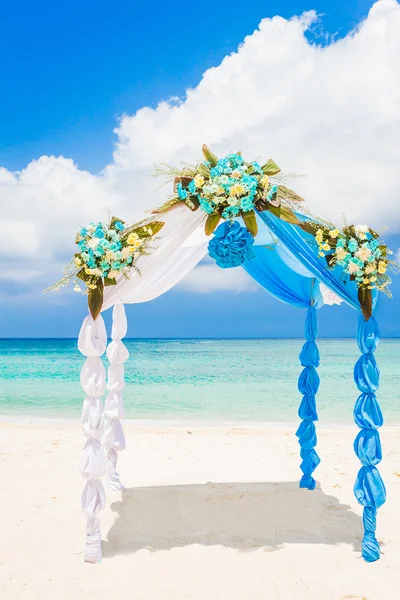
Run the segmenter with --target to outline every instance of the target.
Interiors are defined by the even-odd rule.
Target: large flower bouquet
[[[206,213],[205,231],[208,236],[215,231],[221,219],[225,220],[224,226],[220,226],[209,246],[209,253],[222,268],[238,266],[253,256],[252,244],[248,232],[254,238],[257,233],[256,211],[270,211],[277,217],[297,226],[313,237],[307,239],[316,246],[319,257],[326,260],[328,268],[342,267],[343,279],[355,281],[358,288],[358,296],[364,316],[368,319],[372,313],[372,290],[377,289],[390,295],[388,286],[391,281],[387,270],[398,270],[398,263],[388,258],[391,253],[375,231],[366,226],[345,226],[342,231],[333,225],[299,212],[293,203],[302,202],[302,198],[281,183],[286,180],[280,174],[280,168],[271,159],[261,166],[257,161],[246,162],[240,152],[219,158],[204,144],[202,148],[204,160],[194,166],[186,165],[180,170],[164,164],[155,165],[155,176],[162,175],[174,180],[174,193],[163,206],[152,212],[163,213],[180,203],[185,203],[192,211],[200,209]],[[235,222],[235,217],[241,216],[247,230]]]
[[[88,293],[88,302],[89,310],[95,320],[102,308],[104,286],[109,286],[117,284],[117,277],[123,274],[127,279],[132,268],[136,268],[137,259],[146,252],[149,241],[163,228],[164,222],[155,221],[145,224],[128,226],[120,219],[113,216],[109,224],[100,222],[81,228],[76,237],[76,243],[79,250],[66,268],[62,279],[45,291],[57,291],[73,282],[75,284],[74,291]],[[81,288],[80,281],[86,285],[86,289]]]
[[[257,224],[254,208],[261,210],[270,210],[279,217],[291,223],[300,223],[290,206],[291,202],[301,202],[302,198],[275,179],[281,170],[271,159],[261,166],[257,161],[246,162],[240,153],[230,154],[220,159],[204,144],[202,150],[205,161],[193,166],[186,166],[179,171],[165,165],[157,166],[156,174],[174,173],[174,194],[161,208],[153,212],[162,213],[179,203],[184,203],[192,210],[202,209],[208,215],[205,224],[206,235],[213,233],[221,219],[233,221],[235,217],[241,216],[248,230],[254,237],[257,233]]]

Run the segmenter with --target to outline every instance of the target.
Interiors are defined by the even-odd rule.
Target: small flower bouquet
[[[204,144],[202,148],[205,161],[193,167],[185,166],[181,171],[177,171],[167,165],[158,165],[155,171],[156,175],[174,173],[174,194],[164,206],[153,212],[162,213],[179,203],[184,203],[192,210],[200,209],[207,213],[205,231],[208,236],[215,230],[221,218],[232,221],[238,216],[242,217],[247,228],[254,237],[257,233],[257,224],[254,209],[263,210],[270,210],[277,216],[294,224],[298,224],[299,220],[289,206],[290,202],[299,202],[304,200],[294,192],[273,179],[281,172],[279,168],[271,159],[262,166],[257,161],[247,162],[242,158],[241,153],[230,154],[220,159]]]
[[[310,222],[306,225],[302,223],[302,228],[312,232],[318,246],[319,256],[325,258],[329,267],[333,269],[337,265],[343,269],[343,273],[358,285],[358,296],[365,317],[369,318],[372,313],[372,301],[371,290],[376,289],[385,293],[389,296],[391,295],[388,287],[391,282],[388,270],[396,271],[398,266],[396,262],[388,258],[392,253],[383,241],[379,239],[379,234],[366,225],[346,225],[342,231],[328,224],[316,222]]]
[[[155,221],[145,225],[134,225],[126,227],[124,222],[113,216],[109,224],[100,222],[91,224],[86,228],[82,228],[77,234],[76,241],[79,250],[65,270],[63,278],[46,291],[56,291],[68,285],[73,281],[75,285],[74,290],[78,292],[86,292],[88,296],[88,303],[92,318],[96,319],[102,308],[104,286],[116,285],[119,274],[129,278],[129,272],[135,265],[138,258],[145,253],[149,241],[163,228],[164,222]],[[86,284],[86,290],[81,289],[78,279]]]

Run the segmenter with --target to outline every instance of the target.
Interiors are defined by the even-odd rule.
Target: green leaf
[[[78,272],[76,276],[84,282],[86,283],[90,280],[92,276],[91,276],[87,274],[86,275],[85,268],[81,268]]]
[[[276,207],[269,203],[268,206],[268,210],[277,217],[280,218],[281,214],[281,206]]]
[[[147,226],[147,228],[151,227],[150,228],[152,232],[152,236],[155,236],[162,229],[165,224],[165,222],[157,221],[153,221],[155,222],[150,222]]]
[[[304,199],[292,190],[282,185],[279,185],[278,188],[277,193],[277,197],[281,200],[288,200],[292,202],[300,202],[304,201]]]
[[[299,227],[304,231],[314,236],[318,228],[317,224],[309,222],[310,221],[299,222]]]
[[[111,278],[105,277],[104,280],[104,286],[109,286],[116,285],[117,282],[115,278]]]
[[[195,211],[199,208],[200,204],[198,198],[195,196],[191,195],[185,200],[185,204],[191,209],[189,210]]]
[[[263,172],[267,175],[270,176],[278,174],[281,170],[272,159],[270,159],[261,167]]]
[[[372,315],[372,297],[371,290],[364,288],[359,287],[358,292],[358,299],[360,303],[361,309],[365,320],[368,321]]]
[[[208,166],[202,163],[198,166],[197,170],[199,174],[200,174],[207,179],[211,178],[210,177],[210,170]]]
[[[154,221],[145,225],[132,229],[129,228],[129,231],[125,237],[124,235],[124,240],[128,238],[130,234],[135,233],[141,238],[147,238],[155,236],[162,228],[165,223],[160,221]],[[148,231],[149,227],[151,230],[151,235]]]
[[[116,222],[121,222],[123,224],[126,222],[114,216],[111,219],[109,228],[113,228]]]
[[[210,162],[213,167],[217,165],[218,161],[218,157],[214,154],[210,150],[207,145],[203,144],[202,149],[203,156],[204,156],[206,160]]]
[[[207,216],[207,218],[205,224],[205,234],[208,236],[212,234],[216,228],[221,218],[221,214],[215,212]]]
[[[285,221],[291,224],[298,225],[300,224],[300,221],[292,210],[287,207],[283,206],[281,206],[281,211],[280,218]]]
[[[162,206],[158,208],[151,211],[152,214],[162,214],[167,212],[173,208],[177,205],[183,203],[183,201],[178,198],[172,198],[172,199],[163,204]]]
[[[245,224],[248,230],[254,238],[256,236],[258,231],[258,227],[256,217],[254,210],[251,210],[246,212],[242,212],[242,217]]]
[[[88,304],[89,310],[94,320],[96,320],[97,316],[100,314],[103,302],[103,282],[100,277],[96,282],[96,289],[89,289],[88,296]]]

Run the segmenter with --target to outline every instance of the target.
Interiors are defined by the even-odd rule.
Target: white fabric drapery
[[[112,491],[121,491],[123,487],[116,469],[119,452],[125,449],[126,445],[124,433],[121,420],[124,416],[124,405],[122,393],[125,384],[124,377],[124,363],[129,357],[129,352],[122,341],[127,332],[127,320],[123,304],[117,303],[113,308],[111,341],[107,348],[106,354],[109,361],[107,388],[108,392],[104,410],[104,425],[101,443],[107,452],[107,473],[106,484]]]
[[[155,221],[163,221],[165,224],[154,240],[150,244],[149,253],[141,256],[137,262],[138,272],[132,269],[128,280],[123,276],[119,277],[115,286],[105,287],[102,312],[119,302],[126,304],[144,302],[151,300],[163,294],[177,284],[188,273],[194,268],[207,252],[208,239],[201,233],[206,214],[199,210],[192,212],[184,205],[179,205],[167,213],[153,216]]]
[[[78,347],[81,353],[87,357],[81,371],[80,382],[86,395],[83,406],[81,422],[86,441],[79,467],[80,472],[87,481],[81,497],[81,506],[87,517],[86,534],[86,543],[84,555],[85,561],[93,563],[98,562],[102,558],[99,512],[105,508],[105,493],[101,478],[106,473],[106,463],[104,450],[100,442],[103,432],[103,408],[102,397],[105,391],[106,379],[105,369],[99,357],[105,352],[107,339],[105,325],[101,315],[94,321],[90,314],[84,320],[78,337]]]

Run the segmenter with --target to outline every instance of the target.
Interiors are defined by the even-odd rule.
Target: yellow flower
[[[387,267],[378,267],[378,273],[381,274],[385,274],[387,269],[385,268]]]
[[[376,268],[376,267],[375,263],[369,263],[365,268],[365,273],[367,274],[371,274]]]
[[[364,278],[363,283],[366,284],[370,283],[370,280],[368,278]]]
[[[85,271],[85,273],[89,275],[93,275],[93,269],[87,268],[86,266]]]
[[[325,255],[323,252],[319,252],[319,256],[322,257],[326,256]]]
[[[143,242],[136,233],[132,233],[128,236],[127,241],[128,245],[137,248],[141,246]],[[152,231],[151,234],[149,235],[152,235]]]
[[[238,179],[242,178],[241,177],[241,175],[240,171],[236,170],[231,173],[231,177]]]
[[[318,243],[322,242],[323,238],[323,232],[320,228],[319,231],[318,229],[315,236]]]
[[[87,284],[87,286],[88,288],[94,290],[92,289],[96,289],[97,286],[93,284]]]
[[[339,234],[339,230],[335,229],[329,232],[331,238],[337,238]]]
[[[376,276],[371,276],[370,278],[370,282],[372,283],[376,282],[377,279]]]
[[[242,185],[238,183],[233,185],[232,186],[230,189],[230,195],[233,196],[238,196],[243,195],[246,191],[243,185]]]
[[[194,177],[194,182],[197,188],[201,188],[204,185],[205,181],[204,177],[202,175],[198,174]]]
[[[330,245],[328,243],[324,243],[322,246],[322,249],[326,251],[329,251],[330,249]]]
[[[134,243],[139,237],[137,233],[132,233],[128,236],[127,241],[127,243],[130,245]]]
[[[82,262],[80,258],[79,257],[75,257],[75,264],[77,267],[81,266]]]
[[[269,177],[266,175],[264,175],[260,180],[260,182],[263,187],[267,187],[269,184]]]

